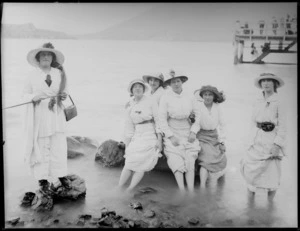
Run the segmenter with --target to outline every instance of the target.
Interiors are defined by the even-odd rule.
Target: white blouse
[[[195,121],[191,127],[191,131],[195,133],[195,134],[199,131],[200,127],[200,121],[199,123],[200,115],[200,111],[197,105],[196,99],[192,98],[183,91],[179,94],[175,93],[172,89],[164,94],[161,98],[159,106],[159,110],[160,128],[167,138],[168,138],[174,135],[170,128],[168,124],[168,119],[171,118],[180,120],[183,119],[188,119],[192,112],[195,114]]]
[[[274,143],[282,147],[286,146],[285,145],[286,133],[286,111],[285,111],[283,102],[280,102],[279,98],[277,93],[275,93],[266,99],[262,94],[256,101],[253,106],[253,110],[251,122],[252,132],[251,130],[252,135],[251,140],[251,145],[254,141],[254,138],[258,129],[257,126],[257,122],[270,122],[274,123],[276,127],[274,128],[278,131],[276,131],[277,134],[275,138]]]
[[[222,110],[219,104],[215,103],[213,103],[210,112],[208,109],[205,105],[204,102],[199,102],[198,100],[198,106],[200,109],[200,125],[201,129],[208,130],[212,130],[216,129],[218,130],[219,138],[220,142],[225,142],[226,135],[226,128],[225,121],[224,119]]]
[[[150,92],[150,98],[157,102],[158,106],[160,102],[160,100],[162,96],[165,92],[164,88],[162,87],[160,87],[153,93]]]
[[[31,101],[35,96],[39,94],[43,94],[47,96],[54,96],[58,94],[61,79],[61,75],[59,70],[55,68],[51,68],[50,72],[48,73],[51,77],[52,82],[50,88],[45,81],[47,74],[40,69],[41,68],[37,68],[31,72],[25,81],[23,92],[23,99],[26,101]],[[66,126],[66,122],[64,113],[62,109],[55,104],[53,108],[53,111],[49,110],[48,105],[50,98],[43,100],[38,104],[33,108],[35,108],[34,112],[35,120],[39,120],[38,135],[40,137],[52,136],[55,132],[65,132]]]
[[[124,136],[124,141],[127,146],[130,142],[132,137],[133,137],[135,130],[135,126],[141,122],[149,120],[154,119],[156,133],[160,133],[161,132],[159,127],[158,112],[158,106],[156,102],[154,101],[149,97],[144,95],[140,101],[136,102],[134,99],[130,101],[131,105],[126,109],[127,111],[127,115],[125,123]]]

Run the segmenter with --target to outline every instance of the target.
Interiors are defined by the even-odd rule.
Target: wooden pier
[[[285,22],[278,26],[274,26],[274,22],[263,24],[263,27],[261,27],[260,23],[252,23],[253,27],[249,27],[250,24],[246,22],[243,27],[239,22],[237,25],[234,35],[234,64],[247,63],[258,64],[262,64],[267,63],[262,60],[271,53],[278,53],[282,54],[291,53],[297,53],[297,51],[291,49],[297,42],[297,21],[291,22]],[[243,61],[244,48],[251,48],[252,52],[256,52],[256,57],[249,61]],[[258,52],[255,46],[255,42],[259,42],[265,44],[261,48],[261,52]],[[252,43],[252,46],[245,46],[246,41]],[[295,63],[272,63],[275,64],[286,64],[290,65]],[[259,27],[255,29],[255,25],[259,25]]]

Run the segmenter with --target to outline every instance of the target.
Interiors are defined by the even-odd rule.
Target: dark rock
[[[106,167],[116,167],[124,164],[125,161],[124,156],[125,150],[119,147],[120,143],[116,141],[112,140],[106,140],[108,141],[104,141],[99,147],[95,156],[95,161]]]
[[[31,192],[26,192],[23,199],[22,198],[21,206],[26,207],[30,207],[33,200],[35,196],[35,193]]]
[[[83,179],[78,176],[74,174],[71,174],[64,177],[59,178],[59,180],[61,184],[56,184],[57,186],[54,191],[54,195],[56,200],[61,199],[67,199],[76,200],[79,198],[85,197],[86,192],[86,188],[84,179]]]
[[[100,226],[112,226],[115,222],[114,218],[110,215],[109,216],[105,216],[103,219],[102,217],[98,223]]]
[[[31,204],[31,208],[39,210],[51,210],[53,207],[53,196],[52,191],[50,194],[48,191],[44,192],[44,191],[40,189],[36,191],[35,196]]]
[[[195,218],[190,218],[188,221],[189,224],[193,225],[197,225],[199,223],[199,219]]]
[[[56,219],[52,222],[55,224],[59,223],[59,219]]]
[[[130,220],[128,222],[129,227],[131,228],[135,226],[135,225],[134,221]]]
[[[155,216],[155,212],[152,210],[148,210],[144,213],[144,217],[149,218],[151,218]]]
[[[156,218],[155,218],[149,221],[149,228],[157,228],[161,227],[162,223],[161,221],[160,221]]]
[[[91,152],[91,150],[95,150],[96,151],[99,145],[97,141],[86,137],[74,136],[70,136],[72,137],[67,137],[68,154],[68,158],[71,159],[81,156],[84,156]]]
[[[161,224],[162,229],[163,228],[179,228],[179,226],[176,222],[169,220],[165,221]]]
[[[116,214],[116,212],[115,211],[111,211],[104,207],[104,208],[101,209],[101,216],[104,217],[110,215],[110,214],[115,216]]]
[[[149,224],[141,220],[136,220],[135,222],[134,220],[134,225],[135,223],[134,228],[148,228],[149,226]]]
[[[142,210],[143,208],[141,203],[139,202],[132,202],[134,203],[130,203],[130,207],[136,210]]]
[[[20,217],[16,218],[6,221],[8,222],[6,223],[8,223],[14,226],[20,221]]]
[[[76,225],[80,226],[84,226],[85,224],[85,219],[81,218],[77,221]]]
[[[20,221],[14,226],[17,227],[24,227],[25,223],[25,221]]]
[[[80,215],[79,218],[83,218],[85,220],[89,220],[93,217],[91,215],[87,214],[82,214],[84,215]]]

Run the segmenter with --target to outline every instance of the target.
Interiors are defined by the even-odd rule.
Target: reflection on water
[[[233,179],[237,178],[236,174],[229,171],[222,177],[218,181],[217,185],[212,185],[208,184],[207,189],[200,189],[199,181],[199,177],[196,175],[195,184],[195,193],[192,195],[188,193],[182,194],[177,190],[176,182],[172,173],[168,172],[154,171],[147,173],[137,188],[130,193],[126,193],[117,188],[119,177],[121,172],[121,168],[105,168],[94,162],[94,154],[90,156],[75,160],[69,160],[69,173],[75,173],[82,177],[86,180],[87,193],[85,198],[75,202],[67,201],[63,201],[55,205],[52,211],[48,212],[38,212],[28,209],[24,209],[18,206],[18,201],[14,200],[9,200],[9,207],[7,207],[7,215],[11,216],[21,216],[23,220],[34,221],[34,225],[29,223],[27,227],[44,227],[49,225],[50,221],[56,219],[60,219],[60,224],[56,227],[70,226],[76,224],[79,215],[84,214],[90,214],[94,217],[100,217],[100,210],[104,207],[116,211],[116,213],[127,218],[137,220],[142,219],[149,223],[152,220],[143,216],[143,212],[150,209],[156,213],[156,218],[162,222],[167,221],[172,221],[184,227],[194,227],[187,222],[191,218],[197,218],[199,222],[196,227],[212,226],[213,227],[284,227],[294,225],[297,220],[292,220],[292,224],[287,218],[288,215],[284,212],[291,205],[278,202],[276,196],[272,204],[268,203],[266,194],[257,194],[253,200],[249,201],[247,195],[247,190],[240,181],[238,185]],[[142,202],[143,207],[143,211],[138,211],[131,209],[129,204],[136,201]],[[154,192],[142,192],[138,190],[147,187],[155,188]],[[25,182],[18,185],[20,198],[23,191],[21,186],[27,181],[22,181]]]

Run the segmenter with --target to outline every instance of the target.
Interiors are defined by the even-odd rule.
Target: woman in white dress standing
[[[263,90],[261,96],[256,101],[254,105],[251,122],[251,128],[250,132],[249,143],[246,154],[241,161],[241,172],[247,184],[249,199],[252,198],[259,189],[266,190],[268,193],[268,197],[269,201],[272,201],[280,184],[281,170],[281,162],[282,158],[285,154],[284,150],[286,137],[286,113],[283,106],[284,106],[277,93],[277,88],[282,87],[284,84],[283,80],[277,76],[271,73],[264,73],[255,79],[255,86]]]
[[[27,56],[27,61],[35,68],[29,75],[25,82],[23,93],[23,99],[26,101],[31,101],[34,103],[26,105],[24,123],[25,133],[24,138],[25,160],[29,165],[36,180],[38,180],[40,187],[46,189],[45,185],[50,186],[50,182],[56,182],[59,177],[64,177],[67,173],[67,151],[66,128],[66,120],[63,108],[62,101],[66,99],[67,85],[65,72],[62,66],[64,62],[64,55],[59,51],[55,49],[51,43],[46,43],[41,47],[30,51]]]
[[[129,83],[128,92],[134,96],[130,106],[127,109],[127,118],[125,124],[124,134],[125,152],[125,165],[122,171],[119,182],[119,186],[123,187],[132,175],[131,183],[127,189],[129,192],[140,182],[143,177],[145,172],[151,171],[157,163],[158,159],[161,155],[160,153],[162,149],[162,138],[158,124],[158,106],[156,102],[143,94],[148,90],[148,88],[143,80],[139,79],[136,79]]]
[[[175,177],[180,191],[185,191],[184,180],[185,177],[188,189],[191,193],[194,191],[195,162],[197,158],[200,148],[198,140],[196,139],[196,135],[199,130],[199,120],[200,113],[198,108],[196,105],[196,100],[183,91],[182,84],[188,80],[188,77],[181,75],[175,75],[175,71],[171,70],[170,73],[171,78],[170,78],[163,83],[166,85],[170,85],[172,89],[164,94],[161,99],[159,107],[159,111],[160,127],[164,135],[163,139],[164,143],[164,153],[167,158],[167,162]],[[189,118],[192,113],[195,114],[195,121],[192,125]]]
[[[199,102],[198,105],[200,112],[201,119],[200,120],[200,125],[201,129],[197,134],[197,138],[200,144],[201,150],[198,157],[200,168],[200,184],[201,188],[205,188],[207,180],[208,179],[215,181],[224,174],[227,162],[227,158],[225,154],[226,149],[225,146],[225,124],[223,114],[219,104],[225,101],[222,92],[219,92],[217,88],[209,85],[207,85],[194,92],[199,92],[199,94],[204,100],[203,102]]]

